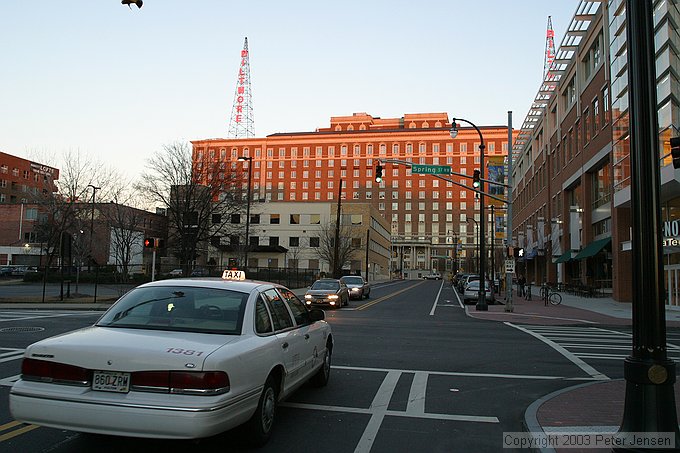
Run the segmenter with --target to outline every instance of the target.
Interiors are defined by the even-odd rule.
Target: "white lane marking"
[[[434,313],[436,309],[444,284],[444,280],[442,278],[442,282],[438,293],[436,297],[433,305],[431,310],[429,314],[430,316],[434,315]]]
[[[580,368],[594,379],[601,380],[610,380],[607,376],[599,372],[594,368],[558,344],[538,333],[529,330],[517,325],[507,322],[503,323],[522,331],[538,339],[554,349]]]
[[[381,424],[386,414],[389,403],[400,377],[401,373],[397,371],[389,371],[372,402],[370,407],[373,411],[370,419],[355,450],[355,453],[369,453],[379,430]]]
[[[0,359],[0,363],[3,363],[15,360],[22,359],[24,355],[23,351],[18,353],[14,353],[16,354],[11,356],[6,356]]]
[[[416,372],[411,386],[407,404],[406,413],[419,416],[425,413],[425,400],[428,377],[428,373],[422,372]]]
[[[11,387],[14,383],[20,379],[21,375],[19,374],[20,375],[16,375],[1,379],[0,380],[0,386]]]
[[[584,381],[601,380],[601,379],[581,377],[548,376],[546,375],[523,375],[511,374],[489,373],[455,372],[445,371],[427,371],[428,375],[451,376],[476,377],[489,378],[516,379],[547,380],[580,380]],[[416,373],[422,370],[416,370],[406,369],[402,370],[366,367],[356,367],[333,365],[332,369],[363,371],[385,372],[394,371],[401,373]]]
[[[388,410],[384,415],[402,417],[431,419],[457,421],[464,421],[488,423],[499,423],[499,418],[490,416],[480,416],[445,414],[425,413],[416,415],[398,411]],[[282,402],[280,406],[291,408],[300,409],[316,410],[347,413],[364,414],[372,414],[372,409],[357,408],[342,406],[319,405],[304,403]]]
[[[575,321],[590,324],[597,324],[597,322],[592,321],[573,318],[567,318],[547,316],[537,315],[526,313],[499,312],[495,311],[475,311],[475,315],[492,315],[503,314],[511,316],[523,316],[537,318],[542,318],[559,320],[570,321]]]
[[[458,303],[462,309],[466,309],[466,308],[463,302],[462,302],[457,290],[454,288],[452,288],[455,295],[458,301]]]

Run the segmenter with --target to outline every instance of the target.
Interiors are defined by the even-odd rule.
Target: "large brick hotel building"
[[[429,269],[434,266],[443,269],[452,265],[452,261],[443,257],[453,257],[455,243],[462,244],[458,256],[462,265],[474,265],[472,260],[477,228],[468,218],[479,222],[479,206],[473,192],[453,183],[428,175],[412,174],[407,165],[384,164],[384,182],[375,183],[375,168],[378,159],[398,159],[418,164],[449,165],[454,172],[469,175],[480,166],[479,136],[473,128],[461,128],[457,138],[451,139],[449,132],[451,125],[447,113],[406,114],[400,118],[378,118],[365,113],[356,113],[351,116],[332,117],[329,127],[310,132],[278,133],[261,138],[233,139],[212,139],[192,141],[194,163],[216,162],[244,172],[243,189],[247,188],[247,161],[236,161],[239,156],[252,157],[253,200],[268,202],[337,202],[339,184],[342,179],[342,203],[370,203],[391,225],[393,270]],[[481,126],[487,159],[501,161],[508,154],[508,126]],[[450,176],[454,181],[469,187],[470,179],[458,176]]]

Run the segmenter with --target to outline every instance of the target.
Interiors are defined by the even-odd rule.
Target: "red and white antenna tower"
[[[552,25],[551,16],[548,16],[548,21],[546,35],[546,44],[544,64],[544,70],[543,74],[544,80],[552,80],[552,74],[550,73],[550,69],[555,59],[555,54],[554,33]]]
[[[254,137],[254,125],[250,76],[250,67],[249,60],[248,41],[246,36],[241,56],[234,99],[228,132],[228,138],[245,138]]]

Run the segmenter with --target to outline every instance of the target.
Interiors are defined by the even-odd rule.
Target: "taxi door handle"
[[[305,334],[304,337],[305,340],[307,340],[311,337],[310,336],[309,334]]]
[[[282,345],[283,350],[284,349],[287,349],[289,345],[288,342],[284,342]]]

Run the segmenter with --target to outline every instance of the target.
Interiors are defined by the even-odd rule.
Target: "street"
[[[272,439],[261,451],[270,452],[322,451],[331,452],[369,452],[420,451],[434,452],[502,450],[502,432],[521,431],[524,412],[533,401],[551,392],[580,383],[622,377],[622,360],[630,346],[629,328],[622,326],[541,326],[479,320],[467,316],[450,285],[441,281],[406,280],[374,284],[370,300],[352,300],[348,308],[325,311],[337,338],[330,383],[326,388],[302,387],[281,405]],[[105,437],[13,423],[8,408],[9,386],[20,374],[20,357],[24,348],[36,340],[92,324],[101,312],[86,311],[5,309],[0,315],[0,450],[41,452],[138,451],[150,452],[176,449],[176,441]],[[212,438],[179,442],[185,451],[248,451],[247,438],[237,429]],[[678,331],[669,331],[671,357],[680,358]]]

